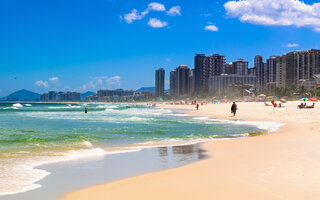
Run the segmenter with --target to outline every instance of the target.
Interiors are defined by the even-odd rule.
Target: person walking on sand
[[[199,110],[199,103],[196,104],[196,109]]]
[[[235,102],[234,101],[231,107],[231,114],[232,112],[234,117],[235,115],[237,110],[237,106]]]

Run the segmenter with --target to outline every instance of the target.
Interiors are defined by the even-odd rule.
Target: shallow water
[[[35,182],[47,176],[50,172],[34,167],[44,164],[77,159],[131,151],[137,151],[142,148],[158,146],[188,144],[220,138],[231,138],[247,136],[247,133],[256,132],[266,127],[260,124],[260,128],[255,124],[213,120],[206,118],[192,118],[182,114],[174,113],[169,110],[152,108],[138,105],[110,104],[106,105],[100,104],[18,104],[6,104],[0,103],[0,195],[12,194],[42,187]],[[83,113],[86,106],[89,113]]]

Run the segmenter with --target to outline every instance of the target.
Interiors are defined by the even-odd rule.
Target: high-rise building
[[[189,71],[189,93],[190,95],[194,94],[195,90],[195,70],[193,69]]]
[[[177,97],[187,95],[189,94],[189,73],[190,69],[186,66],[184,65],[180,65],[179,67],[174,70],[170,72],[170,94]]]
[[[40,101],[44,102],[48,102],[49,101],[49,97],[48,93],[42,93],[44,94],[40,95]]]
[[[56,101],[56,92],[54,91],[49,91],[48,94],[48,99],[51,103],[52,102]]]
[[[172,70],[170,73],[170,81],[169,79],[170,83],[170,89],[169,93],[171,96],[175,96],[176,94],[176,70]]]
[[[58,94],[58,98],[56,98],[60,101],[65,102],[80,102],[81,100],[80,93],[76,92],[59,92]]]
[[[196,54],[194,61],[195,71],[195,91],[199,92],[202,91],[208,91],[208,85],[209,77],[212,76],[217,76],[222,74],[225,73],[225,60],[226,60],[224,56],[218,54],[214,54],[211,56],[205,56],[205,54]]]
[[[243,60],[244,59],[237,59],[237,61],[233,62],[232,63],[232,74],[243,75],[248,75],[248,62]]]
[[[257,84],[258,89],[261,90],[265,88],[266,84],[266,78],[267,78],[266,74],[267,68],[266,70],[266,65],[263,61],[263,60],[262,56],[257,55],[254,59],[254,67],[256,68]]]
[[[224,70],[224,74],[228,74],[228,75],[232,74],[233,70],[233,66],[231,61],[230,63],[226,64],[225,65]]]
[[[276,65],[277,57],[275,56],[270,56],[268,60],[267,58],[266,65],[266,71],[267,69],[266,76],[266,81],[267,85],[269,83],[275,83],[276,81]]]
[[[188,95],[189,87],[189,73],[190,69],[186,66],[185,65],[181,65],[177,68],[176,69],[177,73],[176,86],[176,96],[181,96]]]
[[[164,95],[165,79],[165,70],[163,68],[159,68],[159,69],[155,71],[155,96],[158,97],[163,97]]]
[[[320,50],[312,49],[308,51],[298,51],[290,52],[281,56],[277,57],[276,66],[277,72],[276,79],[276,83],[277,87],[289,87],[293,85],[299,86],[299,83],[306,82],[302,80],[310,80],[314,79],[315,74],[320,74]]]
[[[195,58],[194,56],[195,81],[195,91],[199,92],[200,91],[205,89],[205,77],[207,77],[207,68],[208,64],[207,63],[207,59],[205,55],[206,54],[196,54]]]

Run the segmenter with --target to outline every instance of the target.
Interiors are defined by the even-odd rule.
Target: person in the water
[[[85,114],[87,114],[87,108],[85,106]]]

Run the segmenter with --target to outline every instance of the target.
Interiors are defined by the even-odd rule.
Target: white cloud
[[[232,17],[237,17],[242,22],[244,22],[261,25],[278,26],[285,26],[308,27],[312,28],[316,31],[320,31],[320,3],[307,4],[302,1],[298,0],[257,0],[240,0],[238,1],[229,1],[223,5],[226,10],[227,16]]]
[[[155,2],[153,2],[149,4],[147,10],[161,11],[165,11],[165,6],[162,4]]]
[[[181,7],[179,6],[175,6],[171,8],[169,9],[171,10],[167,11],[167,15],[174,16],[178,15],[181,16]]]
[[[57,77],[53,77],[48,80],[52,81],[58,81],[60,79]]]
[[[124,17],[125,21],[129,24],[131,24],[133,21],[142,19],[145,15],[146,14],[139,14],[137,10],[135,9],[134,9],[130,12],[132,13],[125,14]]]
[[[205,26],[204,30],[209,31],[213,31],[214,32],[218,31],[218,28],[214,25],[208,25],[206,26]]]
[[[35,82],[35,85],[39,87],[45,87],[45,88],[49,87],[49,85],[47,81],[39,80]]]
[[[165,11],[165,6],[162,4],[154,2],[153,2],[149,4],[146,10],[140,13],[139,13],[137,9],[132,9],[130,13],[124,14],[124,17],[123,17],[128,24],[130,24],[134,22],[136,20],[140,20],[144,18],[151,10],[156,11]],[[120,20],[122,20],[122,16],[121,15]]]
[[[121,87],[121,77],[119,76],[114,76],[107,79],[108,88],[109,87],[116,89]]]
[[[166,61],[169,62],[172,60],[170,58],[166,58]]]
[[[286,45],[283,46],[286,47],[290,48],[294,47],[298,47],[300,45],[296,43],[290,43]]]
[[[168,23],[164,21],[163,22],[158,19],[154,18],[150,18],[148,24],[150,26],[154,28],[161,28],[169,25],[168,24]]]
[[[100,77],[90,77],[91,80],[87,83],[82,85],[81,90],[84,91],[92,90],[107,89],[117,89],[121,87],[121,77],[119,76],[107,77],[109,76],[102,76]]]

